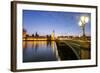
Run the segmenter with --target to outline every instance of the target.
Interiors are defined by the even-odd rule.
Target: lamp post
[[[85,34],[85,27],[89,20],[90,19],[86,16],[81,16],[80,18],[79,25],[82,29],[83,33],[83,37],[87,36]]]

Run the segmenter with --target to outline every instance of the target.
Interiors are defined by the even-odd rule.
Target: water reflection
[[[23,41],[23,62],[33,62],[46,61],[55,61],[59,59],[57,49],[55,42],[56,41]]]
[[[55,41],[23,41],[23,62],[34,62],[47,61],[51,61],[66,60],[71,60],[86,59],[90,59],[90,49],[78,46],[75,46],[77,45],[71,43],[67,44],[64,42],[59,42],[61,43],[57,42],[59,43],[56,42],[55,44]]]
[[[53,50],[53,52],[57,58],[59,61],[60,59],[58,52],[57,45],[56,47],[55,41],[51,41],[51,46]]]

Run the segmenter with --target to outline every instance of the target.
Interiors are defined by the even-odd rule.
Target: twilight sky
[[[89,13],[84,13],[68,12],[63,12],[47,11],[41,11],[27,10],[23,10],[23,28],[27,30],[27,32],[29,35],[34,34],[37,32],[39,35],[44,35],[51,34],[53,31],[54,30],[56,35],[58,36],[59,35],[71,35],[75,36],[78,35],[82,35],[82,30],[79,26],[78,23],[80,19],[80,16],[84,15],[89,17],[89,21],[86,25],[86,35],[91,35],[91,21],[90,17],[91,19],[91,14]]]

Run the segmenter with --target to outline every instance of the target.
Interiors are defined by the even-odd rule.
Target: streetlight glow
[[[80,20],[79,23],[78,23],[80,27],[82,26],[82,22]]]
[[[89,17],[87,16],[81,16],[80,19],[83,24],[84,24],[88,23],[89,19]]]
[[[85,22],[88,23],[89,19],[89,17],[85,17]]]
[[[88,16],[81,16],[80,19],[79,23],[77,24],[82,28],[83,32],[83,37],[85,37],[85,27],[87,22],[88,24],[89,18]]]
[[[80,20],[81,18],[81,21],[85,21],[85,16],[81,16]]]

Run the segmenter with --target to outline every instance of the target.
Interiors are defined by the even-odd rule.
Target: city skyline
[[[91,16],[90,18],[91,14],[89,13],[84,13],[68,12],[63,12],[47,11],[41,11],[27,10],[23,10],[23,28],[27,30],[27,32],[29,35],[34,34],[37,32],[39,35],[48,35],[52,34],[53,31],[55,31],[55,34],[56,36],[67,35],[77,36],[82,35],[82,31],[80,27],[78,25],[79,19],[80,21],[80,16],[84,15],[89,17],[89,21],[86,25],[86,35],[90,36],[91,34]]]

